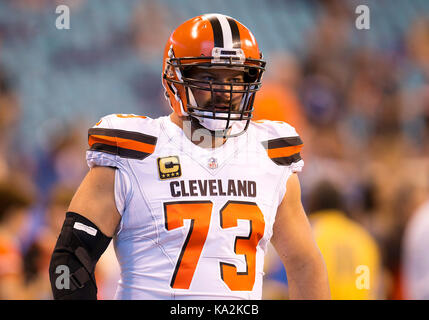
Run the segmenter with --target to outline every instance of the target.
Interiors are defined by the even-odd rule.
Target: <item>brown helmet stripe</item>
[[[214,43],[214,47],[220,47],[220,48],[224,47],[224,43],[223,34],[222,28],[220,22],[216,16],[214,15],[205,15],[205,16],[211,24],[213,31]]]
[[[227,20],[231,29],[232,39],[233,44],[233,48],[241,48],[241,44],[240,35],[239,31],[238,26],[235,20],[229,17],[227,17]]]

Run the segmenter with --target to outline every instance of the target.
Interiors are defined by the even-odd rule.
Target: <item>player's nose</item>
[[[225,83],[219,83],[214,86],[214,92],[215,94],[218,98],[223,99],[229,98],[231,93],[233,89],[233,87],[231,84]]]

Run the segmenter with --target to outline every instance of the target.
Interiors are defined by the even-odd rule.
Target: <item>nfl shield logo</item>
[[[208,164],[209,168],[211,169],[215,169],[219,166],[218,165],[216,158],[213,158],[213,157],[209,159]]]

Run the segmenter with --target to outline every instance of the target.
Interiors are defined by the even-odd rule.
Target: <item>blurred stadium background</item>
[[[306,164],[301,179],[304,205],[313,225],[316,238],[326,259],[334,299],[409,299],[413,297],[405,272],[408,254],[404,252],[405,233],[410,220],[423,203],[429,199],[429,0],[375,0],[319,0],[218,0],[214,1],[166,0],[0,0],[0,299],[51,299],[47,267],[71,196],[88,170],[85,160],[87,130],[104,115],[112,113],[133,113],[156,117],[168,114],[169,109],[162,96],[161,75],[162,51],[170,32],[183,21],[200,14],[214,12],[233,16],[252,30],[268,63],[263,88],[257,97],[255,117],[282,120],[295,125],[305,144],[303,155]],[[287,278],[274,252],[267,255],[264,299],[287,298]],[[97,268],[101,299],[112,299],[118,274],[114,254],[110,247]],[[57,30],[55,8],[62,3],[71,8],[71,30]],[[370,7],[370,30],[357,30],[355,7],[362,4]],[[359,265],[369,266],[370,287],[359,288]]]

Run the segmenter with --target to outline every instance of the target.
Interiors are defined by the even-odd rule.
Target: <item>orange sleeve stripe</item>
[[[88,141],[90,148],[96,143],[100,143],[127,149],[133,150],[150,154],[154,152],[155,148],[155,145],[145,143],[123,138],[106,136],[102,135],[90,135]]]
[[[270,158],[277,158],[284,157],[288,157],[292,155],[300,152],[303,146],[303,144],[296,146],[281,147],[283,148],[266,149]]]

